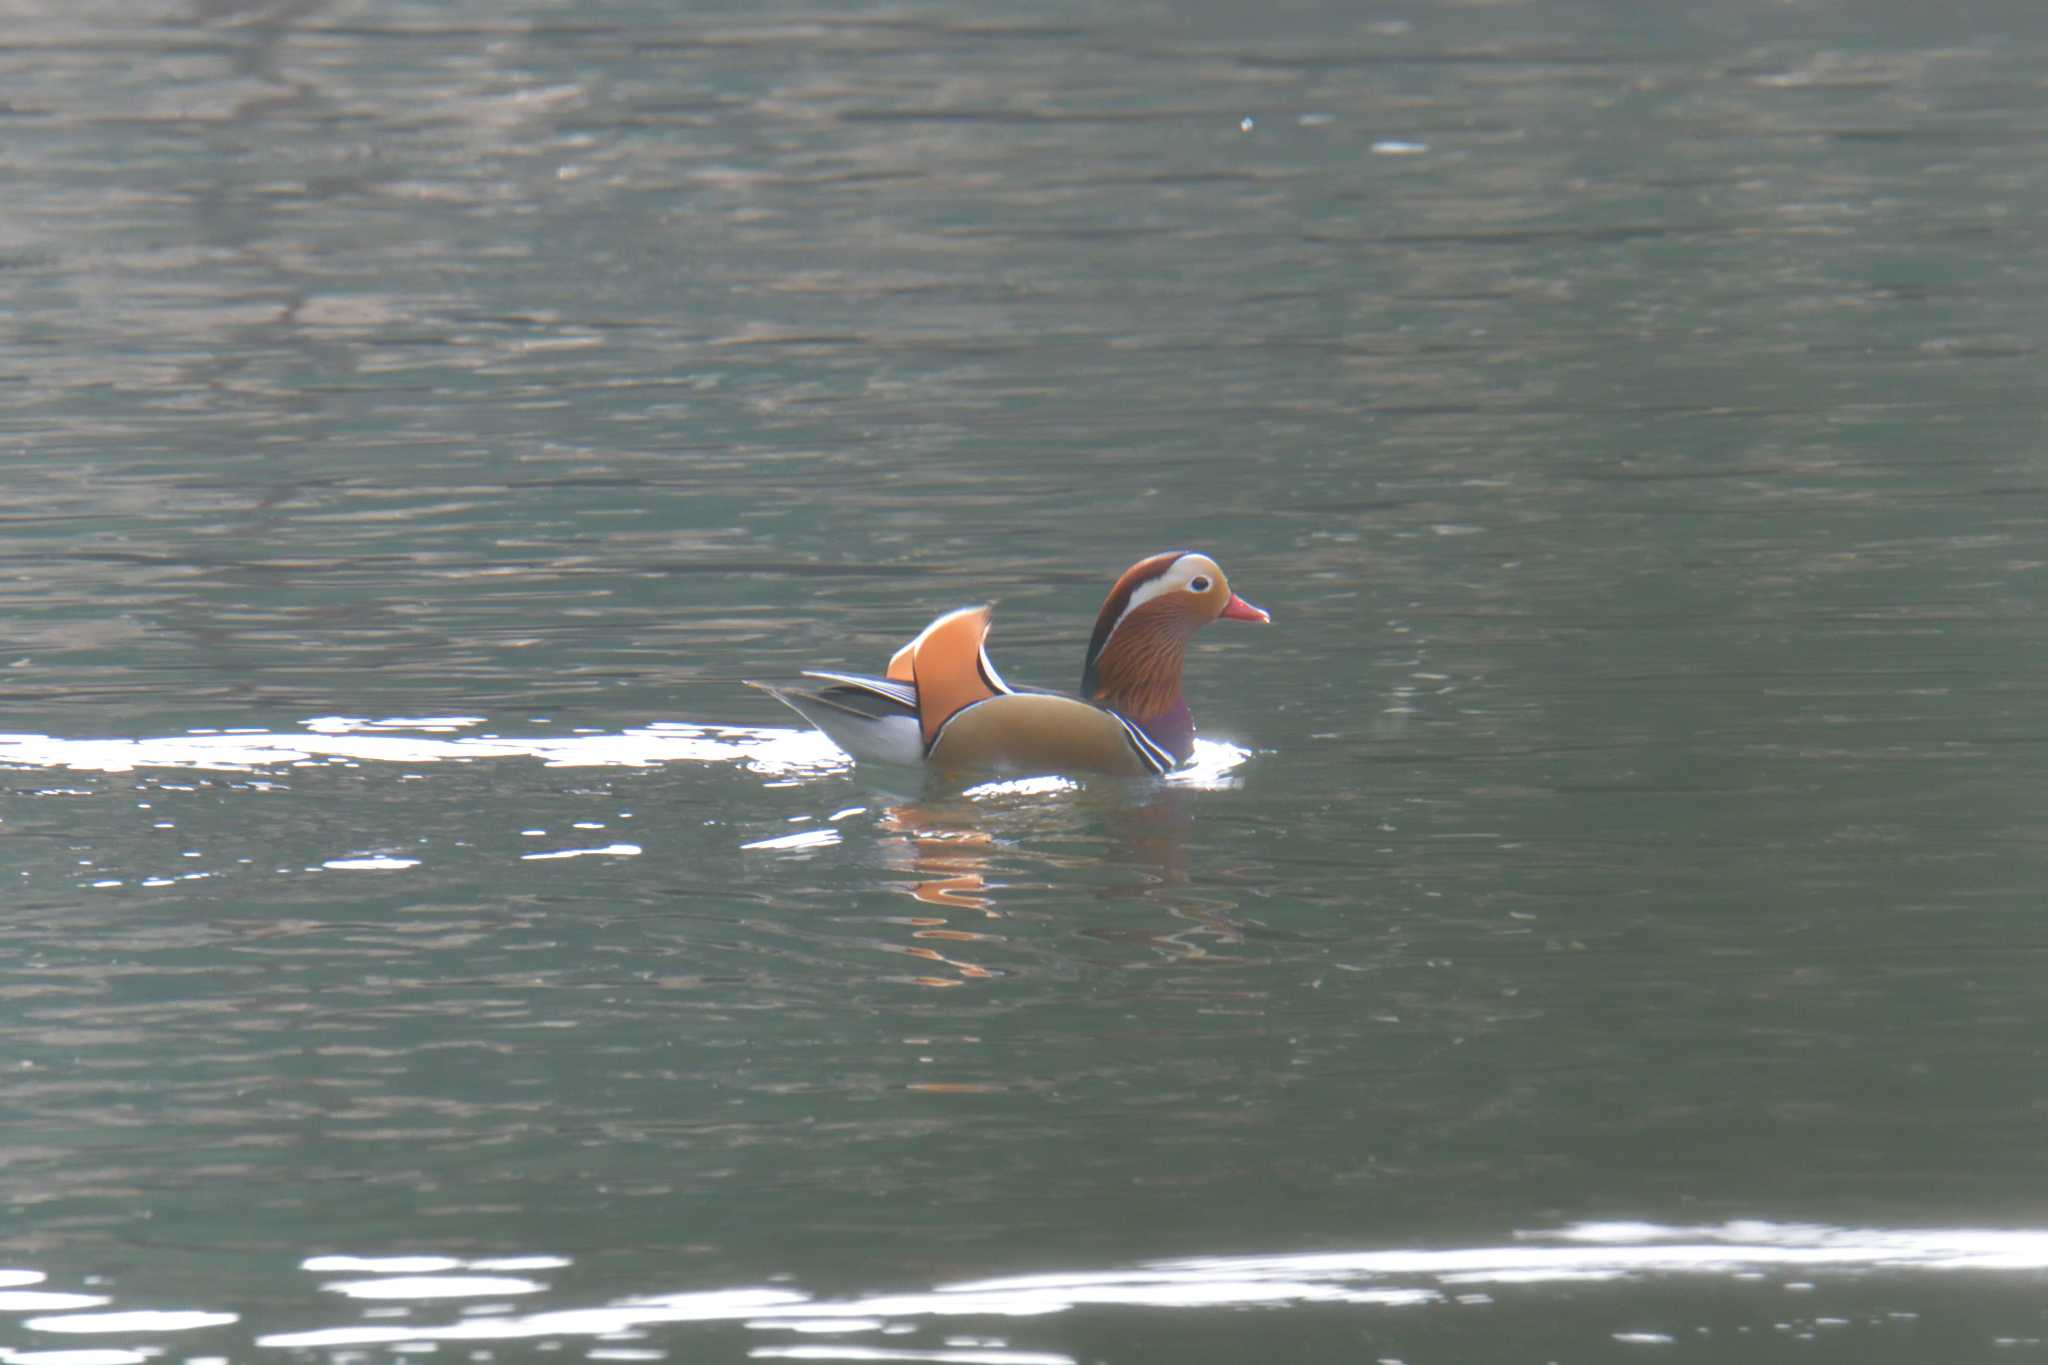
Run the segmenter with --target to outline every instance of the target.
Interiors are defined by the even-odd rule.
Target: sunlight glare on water
[[[764,775],[806,777],[844,773],[853,762],[817,730],[658,722],[619,733],[515,737],[495,734],[437,738],[488,723],[484,718],[462,717],[367,719],[324,716],[306,721],[304,733],[194,731],[185,735],[148,738],[68,739],[36,734],[0,734],[0,765],[120,773],[152,768],[239,772],[331,762],[422,763],[536,757],[550,767],[637,767],[670,763],[734,763]],[[1193,759],[1161,780],[1188,787],[1215,790],[1231,784],[1231,772],[1252,756],[1250,751],[1221,741],[1197,740]],[[967,789],[965,795],[982,797],[1045,794],[1078,789],[1071,779],[1041,776],[986,783]]]
[[[818,775],[844,771],[849,761],[817,731],[657,722],[616,734],[580,734],[564,737],[444,736],[487,723],[484,719],[461,717],[377,720],[325,717],[307,721],[305,733],[214,732],[136,739],[64,739],[43,735],[0,734],[0,764],[114,773],[150,768],[237,772],[335,762],[424,763],[534,757],[551,767],[645,766],[668,763],[735,763],[767,775]]]
[[[1504,1294],[1544,1283],[1609,1282],[1670,1276],[1713,1276],[1740,1282],[1766,1277],[1930,1273],[2015,1274],[2048,1270],[2048,1231],[2025,1229],[1859,1229],[1749,1221],[1697,1227],[1592,1223],[1519,1235],[1512,1244],[1493,1247],[1385,1249],[1309,1254],[1193,1258],[1093,1273],[1051,1273],[942,1284],[927,1290],[830,1300],[785,1287],[734,1288],[649,1295],[583,1308],[555,1308],[524,1316],[487,1312],[452,1322],[365,1323],[292,1329],[262,1336],[259,1346],[304,1349],[415,1343],[591,1339],[661,1324],[730,1322],[757,1333],[913,1336],[962,1319],[1031,1319],[1105,1308],[1164,1310],[1295,1304],[1349,1305],[1361,1309],[1409,1309],[1470,1298],[1470,1286],[1494,1285]],[[532,1280],[448,1273],[466,1268],[567,1266],[567,1258],[536,1256],[464,1263],[450,1258],[311,1258],[304,1269],[382,1272],[372,1279],[324,1283],[322,1288],[357,1300],[412,1302],[428,1308],[438,1299],[532,1294],[545,1288]],[[81,1333],[185,1330],[232,1320],[230,1315],[192,1311],[87,1313],[34,1320],[39,1330]],[[905,1340],[900,1348],[859,1358],[940,1360],[944,1349]],[[1016,1362],[1043,1357],[992,1339],[984,1359]],[[789,1349],[757,1347],[751,1354],[789,1356]],[[824,1351],[814,1358],[855,1358]]]

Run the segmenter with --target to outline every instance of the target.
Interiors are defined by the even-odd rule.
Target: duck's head
[[[1184,720],[1190,745],[1193,733],[1179,685],[1186,645],[1195,632],[1218,618],[1268,623],[1270,614],[1235,595],[1217,562],[1198,552],[1172,551],[1142,559],[1117,580],[1100,610],[1087,654],[1080,692],[1083,697],[1111,707],[1141,724],[1169,721],[1176,713]]]

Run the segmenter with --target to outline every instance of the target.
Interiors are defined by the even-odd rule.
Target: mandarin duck
[[[1046,773],[1094,772],[1130,776],[1160,775],[1190,759],[1196,730],[1180,684],[1186,646],[1196,631],[1218,618],[1266,623],[1270,614],[1234,594],[1216,561],[1199,553],[1172,551],[1142,559],[1116,580],[1098,614],[1086,656],[1078,695],[1009,686],[996,671],[985,650],[992,609],[985,605],[943,614],[894,654],[883,677],[817,670],[803,673],[825,685],[803,688],[750,683],[788,705],[854,758],[959,771]]]

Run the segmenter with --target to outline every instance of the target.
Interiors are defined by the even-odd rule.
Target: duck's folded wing
[[[915,766],[924,759],[924,740],[918,720],[917,693],[914,685],[864,675],[809,671],[804,675],[825,684],[815,688],[753,682],[749,684],[774,696],[830,738],[840,748],[856,758]]]
[[[915,683],[866,675],[817,670],[805,670],[803,676],[820,680],[833,685],[809,694],[856,713],[883,716],[905,712],[915,715],[918,708],[918,690]]]
[[[907,764],[922,763],[935,736],[949,718],[974,704],[1010,693],[983,649],[989,628],[989,607],[960,608],[937,619],[892,658],[885,677],[807,669],[804,676],[824,684],[815,688],[751,683],[788,705],[854,757]]]

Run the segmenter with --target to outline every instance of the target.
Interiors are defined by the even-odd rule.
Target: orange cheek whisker
[[[1192,622],[1182,613],[1162,603],[1149,605],[1124,620],[1102,652],[1098,662],[1099,684],[1095,699],[1134,717],[1155,716],[1171,709],[1179,702],[1186,643]]]

